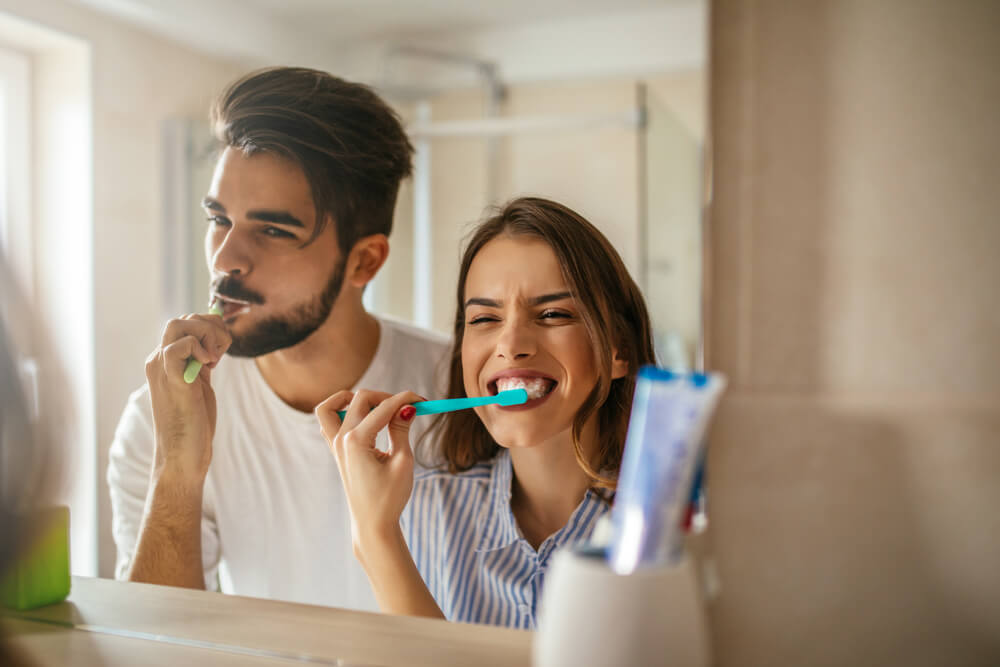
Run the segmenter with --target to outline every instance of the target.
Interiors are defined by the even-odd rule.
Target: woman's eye
[[[479,315],[469,319],[468,324],[471,325],[482,324],[482,323],[498,321],[496,317],[484,315]]]
[[[567,319],[571,318],[571,314],[561,311],[551,310],[547,310],[542,312],[540,316],[541,319]]]
[[[207,219],[208,223],[214,226],[226,226],[230,224],[228,219],[218,216],[209,216]]]

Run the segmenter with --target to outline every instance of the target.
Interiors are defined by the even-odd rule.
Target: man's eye
[[[207,219],[208,223],[214,226],[228,226],[230,223],[228,219],[220,216],[209,216]]]
[[[282,229],[275,227],[268,226],[264,228],[263,233],[269,236],[277,238],[294,238],[294,235]]]

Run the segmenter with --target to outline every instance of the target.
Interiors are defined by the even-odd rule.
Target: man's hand
[[[216,399],[209,380],[211,371],[231,344],[231,338],[219,316],[194,314],[168,322],[159,345],[147,359],[145,370],[152,401],[155,440],[153,474],[154,481],[165,475],[184,485],[202,485],[211,459],[211,446],[216,420]],[[187,384],[182,375],[191,356],[204,365],[193,383]]]
[[[204,589],[201,547],[202,502],[204,482],[212,456],[212,443],[216,421],[216,400],[209,381],[211,372],[232,342],[218,315],[189,315],[167,323],[160,344],[147,360],[146,373],[152,404],[154,428],[154,451],[148,494],[135,552],[128,576],[128,580]],[[190,356],[204,364],[194,382],[189,385],[182,376]]]

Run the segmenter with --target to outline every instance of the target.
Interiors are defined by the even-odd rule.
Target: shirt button
[[[531,615],[531,607],[526,604],[520,604],[518,607],[519,612],[523,615]]]

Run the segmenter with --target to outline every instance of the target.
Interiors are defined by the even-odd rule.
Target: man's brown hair
[[[333,220],[341,252],[348,253],[358,239],[373,234],[390,234],[400,181],[411,174],[413,149],[396,113],[367,86],[346,81],[322,71],[297,67],[273,67],[252,72],[232,83],[213,103],[210,115],[214,135],[223,145],[237,149],[248,155],[261,151],[280,155],[293,161],[301,167],[309,184],[316,209],[315,239],[325,226],[328,218]]]
[[[465,286],[470,267],[478,252],[490,241],[500,236],[538,238],[547,243],[555,254],[570,292],[581,310],[581,316],[590,337],[599,379],[573,420],[573,438],[576,457],[581,467],[599,488],[615,488],[616,480],[601,473],[617,473],[620,467],[637,373],[640,366],[654,363],[651,323],[643,297],[616,250],[598,229],[572,210],[556,202],[539,198],[520,198],[511,201],[475,229],[464,251],[460,267],[452,348],[448,378],[448,397],[466,397],[463,379],[461,353],[465,324]],[[465,470],[496,455],[499,447],[473,410],[442,414],[436,423],[438,452],[451,473]],[[585,423],[596,413],[597,417],[599,450],[596,461],[588,460],[579,442]],[[611,380],[612,353],[614,349],[629,364],[627,376]]]

